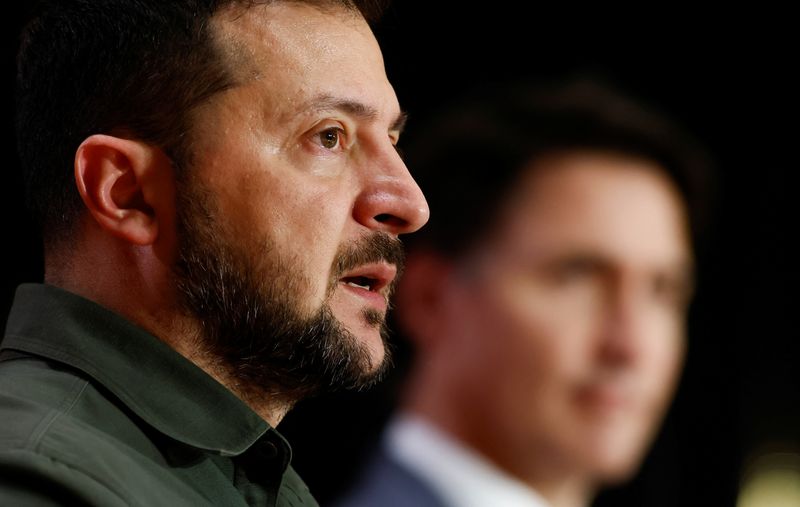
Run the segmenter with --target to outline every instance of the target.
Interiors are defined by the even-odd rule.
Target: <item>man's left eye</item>
[[[320,143],[324,148],[329,149],[334,149],[340,146],[341,129],[332,127],[322,131],[318,134]]]

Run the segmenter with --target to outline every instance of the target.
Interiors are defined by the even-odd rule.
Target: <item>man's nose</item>
[[[373,230],[386,232],[395,235],[413,232],[422,227],[428,220],[430,213],[426,199],[394,147],[391,147],[368,162],[363,169],[363,187],[357,198],[353,211],[356,221]]]
[[[644,327],[647,309],[643,307],[640,295],[636,288],[622,282],[612,291],[607,296],[605,317],[600,339],[599,352],[601,358],[607,365],[622,366],[628,366],[638,361],[644,335],[647,331]]]

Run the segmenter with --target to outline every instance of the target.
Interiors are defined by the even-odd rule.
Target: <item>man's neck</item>
[[[186,343],[202,344],[203,339],[198,331],[190,333],[191,339],[174,345],[170,343],[178,352],[188,359],[229,390],[247,405],[264,420],[275,429],[295,403],[288,401],[284,401],[280,397],[272,395],[257,387],[243,383],[221,363],[219,359],[211,356],[202,345],[186,346]]]
[[[110,277],[99,274],[95,276],[81,276],[81,269],[75,270],[72,263],[69,270],[50,268],[46,270],[45,283],[56,286],[102,305],[127,319],[167,344],[237,396],[272,427],[276,427],[294,404],[269,396],[251,386],[244,385],[224,367],[219,359],[212,356],[203,344],[201,327],[197,320],[181,311],[173,294],[167,292],[172,289],[160,289],[151,284],[143,284],[140,279],[135,278],[122,282],[110,282]]]
[[[465,446],[479,454],[494,465],[534,490],[547,500],[550,507],[587,507],[597,491],[594,485],[582,475],[577,473],[566,463],[560,463],[544,450],[540,452],[531,451],[529,446],[511,440],[507,432],[497,431],[490,418],[482,421],[481,415],[474,410],[462,409],[458,396],[442,390],[432,381],[423,382],[418,378],[411,381],[403,403],[403,412],[425,420]]]

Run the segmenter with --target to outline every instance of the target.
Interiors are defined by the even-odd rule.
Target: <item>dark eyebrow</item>
[[[328,95],[322,95],[311,100],[305,105],[304,110],[317,111],[342,111],[356,117],[368,120],[375,120],[379,115],[378,110],[371,106],[354,100],[338,98]],[[403,131],[408,117],[407,113],[401,112],[390,126],[389,131],[396,131],[399,133]]]
[[[615,262],[601,253],[580,250],[555,256],[544,264],[548,267],[559,267],[566,264],[579,265],[603,272],[608,272],[614,270]],[[695,268],[692,259],[683,259],[667,266],[668,270],[676,274],[688,285],[692,285],[695,278]]]

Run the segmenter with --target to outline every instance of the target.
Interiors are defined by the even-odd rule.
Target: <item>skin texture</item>
[[[523,175],[503,208],[496,226],[478,250],[454,262],[427,251],[409,256],[406,278],[400,288],[398,311],[408,332],[419,342],[419,360],[408,395],[407,409],[426,417],[544,495],[556,507],[587,505],[600,485],[624,479],[635,471],[671,399],[684,355],[684,318],[691,290],[691,257],[685,213],[678,193],[657,167],[646,161],[603,152],[571,152],[545,157]],[[414,294],[423,294],[429,312],[415,307]]]
[[[386,77],[379,48],[365,21],[347,12],[333,17],[312,7],[294,4],[278,5],[220,14],[217,26],[221,41],[236,41],[227,45],[251,51],[247,56],[252,72],[243,71],[240,85],[211,99],[195,116],[200,128],[195,143],[196,175],[213,195],[230,234],[256,249],[268,237],[278,257],[285,258],[306,275],[299,311],[308,316],[324,302],[336,249],[375,230],[395,235],[415,230],[427,220],[427,203],[395,150],[402,115],[393,90]],[[376,363],[384,352],[378,329],[364,321],[360,311],[369,303],[362,295],[340,286],[331,294],[329,302],[337,319],[367,344]],[[333,147],[324,143],[338,135]]]
[[[415,230],[427,220],[427,204],[393,146],[398,141],[401,112],[392,88],[387,80],[379,47],[364,20],[345,12],[333,17],[307,5],[279,4],[270,7],[220,13],[217,27],[222,41],[233,41],[254,52],[246,56],[254,70],[241,76],[240,85],[211,99],[196,115],[196,124],[201,126],[195,141],[196,174],[213,194],[231,235],[254,245],[269,237],[278,255],[291,260],[308,278],[300,312],[310,315],[324,300],[336,249],[373,231],[384,231],[394,235]],[[375,359],[383,353],[379,332],[359,315],[366,302],[352,291],[335,289],[330,301],[336,318],[368,344]],[[325,147],[322,136],[339,135],[335,147]],[[271,73],[259,69],[281,69]]]
[[[378,368],[385,354],[380,326],[396,266],[376,260],[349,270],[336,280],[337,254],[378,233],[392,239],[421,227],[428,218],[427,203],[395,149],[404,118],[385,74],[381,52],[366,22],[355,13],[337,8],[323,10],[292,2],[248,7],[234,6],[215,14],[212,25],[217,45],[226,54],[237,85],[210,98],[192,113],[191,164],[179,182],[167,157],[157,148],[135,140],[92,135],[77,152],[75,178],[88,209],[75,250],[49,261],[48,279],[112,308],[160,337],[238,394],[269,422],[276,425],[296,399],[267,399],[249,395],[225,364],[202,346],[203,325],[198,316],[186,312],[174,273],[181,246],[176,194],[189,186],[207,198],[215,215],[210,218],[222,241],[250,258],[257,273],[288,293],[299,318],[310,318],[326,306],[336,320],[368,355],[370,368]],[[347,284],[347,276],[369,276],[385,282],[370,292]],[[269,266],[281,266],[281,272],[270,271]]]

